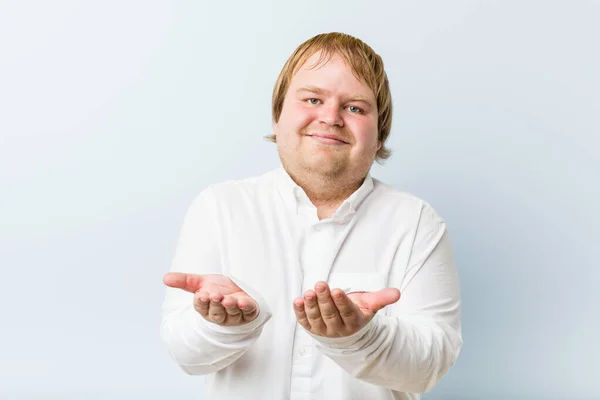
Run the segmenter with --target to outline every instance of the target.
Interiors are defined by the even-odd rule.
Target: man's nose
[[[319,116],[320,122],[324,123],[331,126],[337,126],[342,127],[344,124],[342,116],[342,111],[338,105],[331,103],[333,104],[324,105],[320,108],[320,112]]]

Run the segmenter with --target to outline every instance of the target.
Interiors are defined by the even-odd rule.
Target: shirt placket
[[[309,289],[313,289],[316,282],[320,280],[326,280],[327,272],[330,268],[327,264],[331,261],[330,253],[332,246],[332,238],[328,228],[330,224],[314,222],[309,224],[308,228],[304,232],[299,251],[301,267],[303,271],[302,293]],[[303,328],[299,327],[295,330],[292,365],[291,400],[314,399],[317,389],[313,386],[317,380],[313,377],[313,368],[315,353],[313,340]]]

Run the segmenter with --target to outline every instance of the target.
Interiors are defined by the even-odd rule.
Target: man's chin
[[[332,177],[336,177],[342,175],[345,169],[345,163],[341,162],[337,160],[325,159],[321,159],[317,158],[312,160],[306,164],[308,170],[312,173],[318,174],[323,176]]]

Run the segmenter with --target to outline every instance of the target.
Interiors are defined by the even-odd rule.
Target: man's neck
[[[323,219],[330,218],[344,201],[354,193],[361,186],[364,181],[365,177],[359,179],[337,178],[334,179],[316,174],[296,176],[288,172],[290,176],[304,191],[312,203],[317,209],[318,219]]]

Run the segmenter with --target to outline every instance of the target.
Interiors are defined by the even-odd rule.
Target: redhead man
[[[191,204],[184,222],[170,272],[163,277],[167,290],[162,310],[161,336],[172,357],[188,375],[206,375],[205,399],[368,399],[420,399],[419,393],[430,390],[454,364],[462,346],[459,281],[445,222],[428,203],[369,176],[373,162],[387,159],[391,153],[385,146],[392,123],[392,103],[388,80],[381,57],[362,41],[347,34],[330,33],[318,35],[301,44],[284,65],[273,91],[273,134],[267,138],[276,143],[282,167],[258,177],[213,185],[203,190]]]

